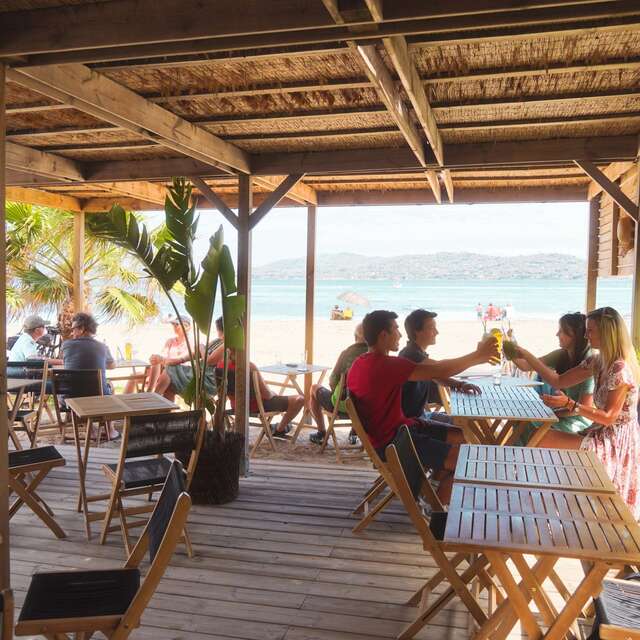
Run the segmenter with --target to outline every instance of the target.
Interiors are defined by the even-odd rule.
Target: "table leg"
[[[301,395],[305,398],[305,402],[302,415],[297,425],[289,447],[293,448],[302,429],[306,426],[313,426],[311,412],[309,406],[310,399],[305,396],[304,391],[298,384],[295,375],[291,381],[296,390]],[[316,384],[321,384],[327,371],[323,370]]]
[[[534,433],[527,444],[528,447],[536,447],[551,428],[553,423],[547,422],[537,427]]]
[[[78,470],[80,487],[80,491],[78,505],[78,510],[83,513],[85,520],[85,527],[87,539],[91,539],[90,523],[88,517],[88,510],[85,481],[86,475],[86,468],[80,445],[80,437],[76,415],[71,411],[72,425],[77,456]],[[87,428],[90,429],[90,419]]]

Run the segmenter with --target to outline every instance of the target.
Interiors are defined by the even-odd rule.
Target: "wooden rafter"
[[[617,184],[608,178],[606,174],[597,167],[594,163],[587,160],[575,160],[576,164],[590,177],[601,186],[604,191],[633,219],[638,223],[639,217],[639,209],[638,204],[634,203],[622,190]]]
[[[287,193],[287,198],[301,204],[307,205],[308,204],[317,205],[317,194],[313,188],[299,181],[293,183]],[[253,182],[261,187],[269,189],[274,189],[282,183],[283,178],[278,176],[252,176]]]
[[[142,201],[164,206],[166,191],[165,186],[145,181],[123,182],[119,181],[117,182],[105,182],[97,185],[99,188],[112,193],[119,194]]]
[[[64,66],[10,70],[9,76],[12,81],[56,99],[73,104],[75,108],[90,114],[100,119],[122,127],[143,137],[203,162],[231,171],[249,172],[249,157],[247,153],[160,107],[151,103],[132,91],[82,65],[68,65]]]
[[[249,228],[251,231],[267,214],[272,208],[276,207],[281,200],[286,196],[293,186],[297,184],[303,176],[303,174],[294,174],[285,177],[283,181],[279,184],[253,212],[250,217]]]
[[[286,0],[272,2],[268,13],[259,8],[260,0],[228,1],[231,6],[217,6],[218,20],[212,21],[207,6],[195,0],[163,0],[161,9],[154,0],[123,1],[115,3],[99,3],[4,14],[0,35],[0,56],[21,56],[34,64],[48,64],[115,60],[124,58],[181,55],[190,53],[323,43],[354,39],[363,40],[376,38],[364,28],[353,36],[347,27],[329,22],[327,13],[319,13],[314,3]],[[638,14],[637,3],[627,0],[614,3],[590,2],[574,2],[498,3],[478,0],[436,5],[418,0],[412,2],[390,2],[379,36],[416,34],[469,33],[518,27],[530,29],[584,27],[633,20]],[[164,15],[181,14],[181,21],[164,20]],[[371,23],[371,17],[351,22],[365,26]],[[52,29],[55,24],[64,25],[59,29]],[[119,28],[104,28],[116,23]]]
[[[6,164],[7,168],[53,178],[64,181],[84,181],[84,177],[78,163],[66,158],[13,143],[6,142]]]
[[[610,181],[615,181],[634,167],[634,162],[617,162],[611,164],[601,171]],[[588,190],[588,199],[591,200],[597,196],[603,189],[599,183],[592,181]]]
[[[236,228],[238,227],[238,219],[236,215],[220,196],[218,196],[204,180],[196,176],[191,176],[190,179],[210,205],[219,211],[223,216],[229,222]]]
[[[6,187],[6,196],[7,200],[11,201],[37,205],[78,212],[83,210],[80,200],[74,197],[32,188],[14,187]]]
[[[449,202],[452,203],[454,202],[454,187],[450,169],[443,169],[440,174],[442,178],[443,182],[445,186]]]

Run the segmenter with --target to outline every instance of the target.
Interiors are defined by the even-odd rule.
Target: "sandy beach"
[[[304,321],[295,319],[277,320],[256,319],[251,322],[250,348],[252,361],[261,366],[281,362],[299,362],[303,360],[304,346]],[[135,357],[145,360],[153,353],[159,352],[166,339],[171,335],[171,327],[160,322],[141,327],[129,328],[125,325],[104,325],[99,328],[98,339],[105,340],[115,355],[118,347],[124,352],[124,342],[132,342]],[[482,333],[482,325],[477,321],[442,320],[439,325],[438,343],[429,351],[433,358],[445,358],[458,356],[473,350]],[[319,319],[315,321],[313,363],[332,366],[340,352],[352,342],[354,329],[357,321],[333,321]],[[555,321],[539,319],[522,319],[514,322],[514,331],[518,342],[534,353],[544,354],[557,346],[556,332],[558,327]]]

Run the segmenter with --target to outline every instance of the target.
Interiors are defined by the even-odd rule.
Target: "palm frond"
[[[18,271],[15,277],[21,282],[21,294],[26,298],[25,302],[29,304],[39,304],[48,306],[60,304],[71,295],[70,288],[67,283],[57,278],[52,277],[43,272],[36,266]]]
[[[142,294],[128,292],[120,288],[113,286],[107,286],[100,291],[96,298],[96,304],[102,314],[108,320],[115,320],[126,319],[130,325],[140,323],[159,314],[159,309],[155,302]]]

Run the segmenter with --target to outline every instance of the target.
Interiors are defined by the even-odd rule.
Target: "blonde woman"
[[[587,358],[579,365],[559,374],[527,351],[518,346],[519,355],[548,383],[557,389],[562,389],[579,384],[593,375],[595,381],[594,406],[585,405],[560,392],[556,395],[543,395],[543,401],[552,408],[565,410],[592,421],[590,427],[576,434],[555,431],[551,431],[541,440],[540,447],[573,449],[582,448],[593,450],[604,465],[611,479],[637,519],[640,518],[640,434],[637,411],[640,368],[625,324],[619,313],[611,307],[604,307],[587,314],[586,335],[591,345],[598,353]]]

